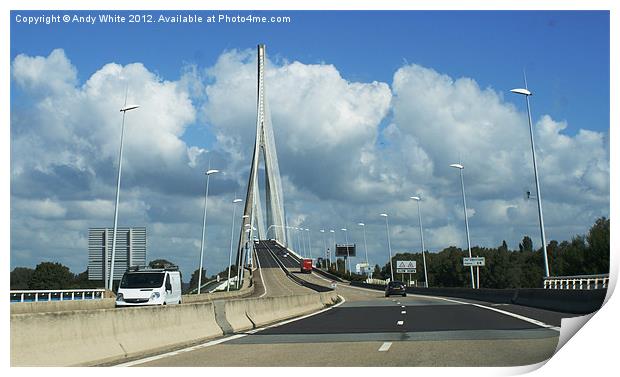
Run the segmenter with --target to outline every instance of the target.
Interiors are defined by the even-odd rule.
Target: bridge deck
[[[258,266],[260,270],[254,273],[255,278],[260,276],[262,287],[266,287],[266,295],[264,288],[255,290],[255,295],[266,297],[273,297],[289,295],[315,293],[311,290],[297,284],[287,277],[285,273],[280,267],[269,250],[272,246],[266,243],[262,242],[255,247],[255,251],[257,258]]]

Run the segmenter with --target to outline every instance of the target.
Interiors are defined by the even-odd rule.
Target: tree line
[[[533,288],[542,287],[543,265],[542,248],[533,251],[532,239],[525,235],[517,250],[509,250],[505,241],[495,248],[472,247],[472,256],[485,257],[485,267],[480,267],[480,287],[485,288]],[[609,273],[610,243],[610,220],[603,217],[597,219],[586,235],[577,235],[570,241],[551,241],[547,246],[550,272],[551,276],[565,276]],[[17,267],[10,273],[10,286],[12,290],[39,289],[70,289],[103,287],[103,281],[89,281],[87,271],[77,274],[72,273],[68,267],[56,262],[41,262],[34,269],[23,267]],[[468,256],[468,251],[452,246],[435,253],[425,253],[430,287],[471,287],[470,269],[463,266],[463,257]],[[420,286],[424,281],[424,266],[421,253],[396,253],[392,259],[394,264],[399,260],[416,260],[417,272],[411,276]],[[345,274],[344,260],[338,259],[329,269],[332,273],[351,280],[364,280],[367,276],[356,274]],[[390,278],[391,267],[389,262],[383,266],[375,265],[373,277],[381,279]],[[227,268],[208,278],[203,268],[201,281],[204,283],[219,276],[223,279],[227,278]],[[198,269],[190,276],[190,284],[184,285],[185,291],[197,287]],[[162,258],[149,262],[149,267],[156,268],[172,263]],[[232,266],[231,277],[236,275],[236,267]],[[400,274],[395,274],[395,280],[401,280]]]
[[[14,268],[10,275],[10,290],[48,290],[104,288],[105,284],[102,280],[88,280],[88,270],[77,274],[72,273],[68,267],[56,262],[40,262],[34,269],[25,267],[18,267]],[[163,268],[174,264],[164,259],[157,259],[149,262],[148,266],[151,268]],[[119,282],[115,281],[115,287]]]
[[[10,290],[46,290],[77,289],[104,288],[106,283],[101,280],[88,280],[88,270],[77,274],[72,273],[68,267],[56,262],[41,262],[34,269],[25,267],[17,267],[12,270],[10,274]],[[197,287],[198,275],[198,269],[196,269],[191,276],[189,284],[182,282],[183,293]],[[175,264],[165,259],[155,259],[148,263],[148,268],[164,268]],[[222,280],[227,278],[228,268],[208,278],[203,267],[202,274],[202,283],[216,279],[218,274]],[[232,266],[231,277],[236,275],[236,266]],[[118,286],[118,281],[114,281],[114,286]]]
[[[517,250],[509,250],[505,240],[497,248],[472,247],[472,256],[485,257],[485,266],[480,268],[480,287],[485,288],[542,288],[544,271],[542,248],[534,250],[530,236],[524,236]],[[550,276],[564,276],[587,275],[609,273],[610,247],[610,220],[604,217],[596,220],[586,235],[577,235],[570,241],[550,241],[547,247]],[[470,267],[463,267],[463,257],[469,257],[468,250],[451,246],[439,252],[425,254],[430,287],[471,287]],[[422,253],[397,253],[392,259],[395,266],[396,260],[416,260],[417,272],[412,276],[412,280],[416,280],[421,287],[424,281],[424,267]],[[384,279],[389,278],[391,269],[390,262],[383,266],[375,265],[373,277]],[[408,275],[395,274],[395,280],[408,280]]]

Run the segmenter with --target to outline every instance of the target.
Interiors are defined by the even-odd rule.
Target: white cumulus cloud
[[[141,105],[126,114],[120,218],[123,225],[147,225],[149,237],[149,258],[166,257],[182,265],[186,280],[197,266],[204,200],[204,170],[209,160],[223,172],[213,177],[210,189],[206,260],[210,274],[222,269],[228,260],[233,195],[244,196],[255,135],[256,113],[256,59],[254,50],[232,50],[223,52],[211,67],[178,67],[183,76],[176,82],[159,76],[140,63],[121,65],[107,61],[82,83],[78,82],[77,69],[61,49],[44,56],[19,55],[12,61],[12,77],[16,87],[31,103],[27,112],[15,105],[11,111],[12,264],[31,265],[41,260],[43,253],[52,253],[79,272],[86,264],[86,234],[88,226],[111,226],[123,102],[128,87],[128,103]],[[335,65],[267,61],[266,90],[277,147],[289,224],[310,228],[314,256],[323,250],[323,235],[332,240],[331,233],[320,235],[318,229],[336,229],[335,242],[344,242],[343,227],[362,255],[362,228],[355,224],[365,222],[370,263],[387,262],[386,223],[379,213],[387,212],[394,251],[419,250],[417,204],[408,197],[419,194],[427,247],[434,251],[453,245],[466,247],[459,174],[447,165],[462,161],[472,245],[497,246],[505,238],[513,249],[526,233],[538,243],[536,201],[524,199],[524,189],[535,191],[527,121],[520,97],[504,97],[504,90],[480,87],[474,78],[457,78],[411,63],[395,70],[392,82],[357,82],[346,78]],[[535,119],[535,133],[548,239],[562,240],[586,231],[598,216],[609,216],[609,139],[607,133],[570,129],[570,120],[555,120],[545,114]],[[214,138],[212,143],[196,138],[186,142],[186,133],[191,126]],[[45,245],[54,238],[53,249]],[[60,230],[65,235],[53,238]]]

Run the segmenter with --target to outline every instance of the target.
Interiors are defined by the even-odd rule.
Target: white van
[[[181,272],[176,268],[156,269],[136,269],[126,272],[123,276],[120,283],[115,303],[117,307],[124,306],[149,305],[156,305],[181,304]]]

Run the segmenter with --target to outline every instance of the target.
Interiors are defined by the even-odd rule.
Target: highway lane
[[[270,247],[274,254],[288,270],[290,272],[296,276],[311,283],[322,286],[327,287],[331,287],[332,281],[321,276],[317,272],[307,273],[301,273],[300,268],[300,259],[295,256],[295,255],[284,248],[276,244],[272,244]]]
[[[303,294],[314,293],[314,291],[299,285],[290,279],[280,267],[267,248],[261,243],[255,247],[255,251],[258,264],[261,268],[254,271],[254,277],[260,279],[261,288],[257,287],[253,296],[274,297],[295,294]]]
[[[383,292],[337,283],[336,292],[347,301],[323,312],[264,329],[250,331],[217,341],[195,349],[152,358],[137,366],[500,366],[523,365],[539,362],[551,357],[557,345],[559,334],[556,327],[567,314],[510,305],[499,305],[467,300],[414,295],[385,298]],[[313,292],[298,285],[285,275],[266,246],[270,246],[276,256],[291,272],[312,283],[330,286],[332,282],[315,273],[309,274],[299,273],[299,261],[291,254],[285,257],[286,250],[267,244],[256,248],[257,259],[262,268],[253,275],[258,278],[261,272],[269,296]]]
[[[456,301],[483,305],[500,310],[534,319],[558,327],[560,326],[562,318],[574,317],[578,314],[557,312],[541,309],[510,304],[496,304],[479,301],[462,299],[451,299]],[[289,253],[284,249],[278,246],[274,250],[275,254],[282,263],[293,273],[297,276],[309,282],[327,287],[331,286],[332,282],[315,272],[310,274],[300,273],[299,268],[299,260],[291,253]],[[339,294],[347,298],[348,301],[364,299],[362,293],[365,289],[349,286],[338,282],[336,290]],[[283,254],[287,254],[286,258]]]
[[[464,302],[455,302],[444,299],[412,295],[384,298],[382,292],[340,286],[336,289],[348,300],[342,305],[312,316],[255,332],[249,332],[222,343],[149,361],[143,366],[466,366],[502,366],[531,364],[545,360],[553,354],[558,341],[559,332],[513,316]]]

